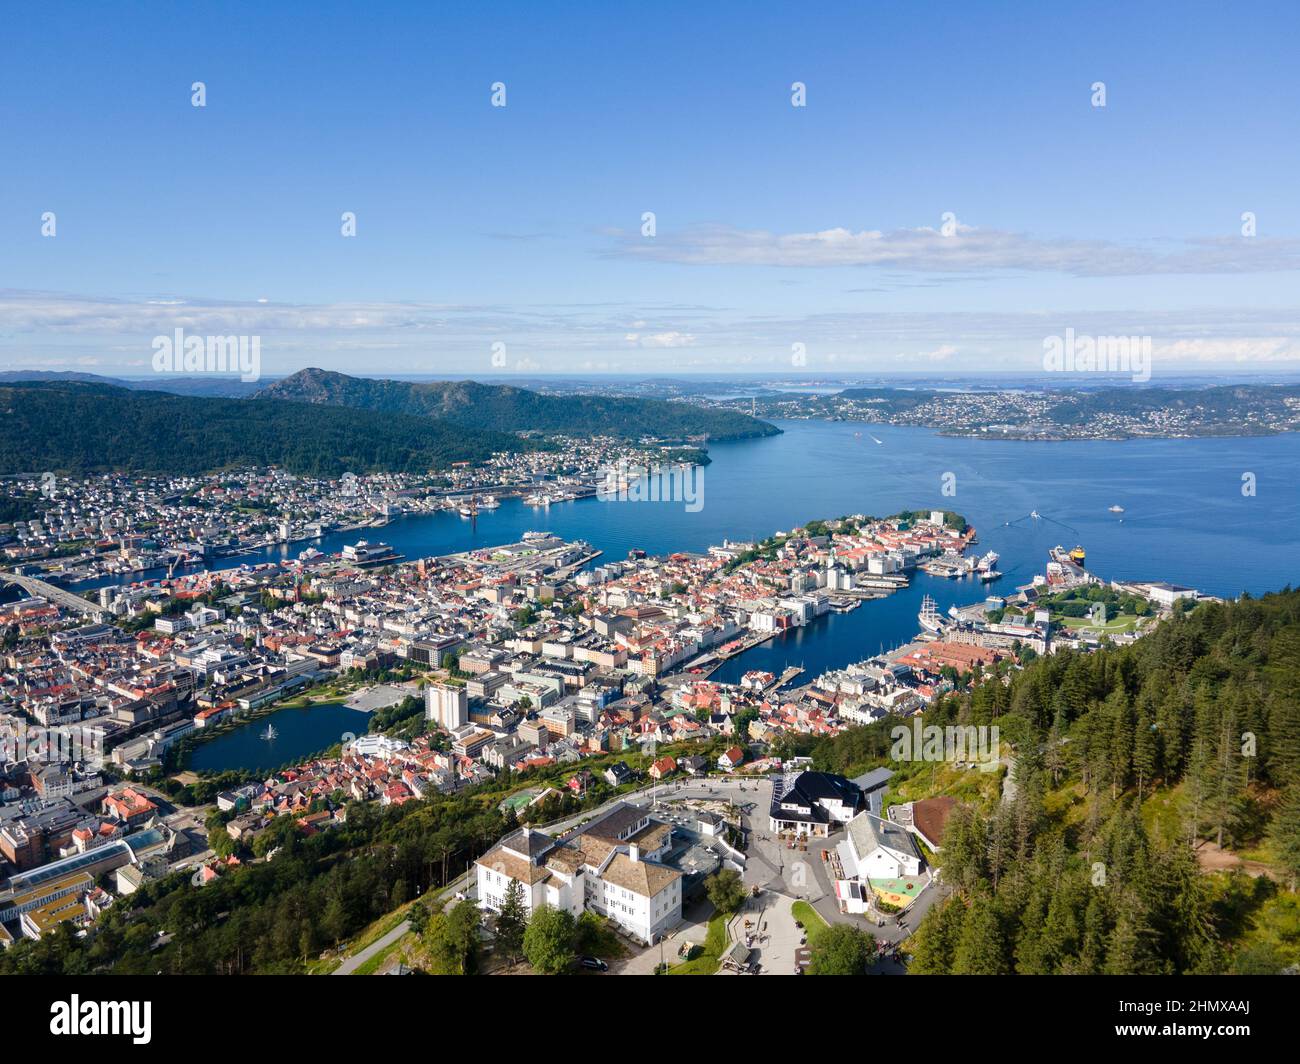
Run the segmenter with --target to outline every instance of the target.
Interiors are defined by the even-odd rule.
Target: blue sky
[[[0,366],[147,375],[153,336],[170,332],[259,334],[268,376],[315,364],[354,373],[768,372],[790,370],[792,344],[804,344],[807,373],[1033,370],[1041,365],[1044,337],[1064,332],[1151,335],[1158,368],[1300,371],[1300,78],[1293,59],[1300,18],[1297,4],[777,3],[497,4],[252,5],[58,4],[5,15],[0,65]],[[357,237],[340,236],[341,212],[356,212]],[[191,106],[193,82],[205,82],[208,106]],[[506,84],[506,107],[491,107],[492,83]],[[791,107],[792,83],[806,84],[806,107]],[[656,213],[655,237],[640,235],[644,211]],[[1255,213],[1256,236],[1242,236],[1242,212]],[[1096,81],[1105,82],[1106,107],[1091,106]],[[45,211],[55,213],[56,236],[41,235]],[[492,344],[505,344],[505,367],[491,363]]]

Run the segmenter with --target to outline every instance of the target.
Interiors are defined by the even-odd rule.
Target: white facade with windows
[[[568,911],[576,917],[588,909],[606,917],[648,945],[681,922],[683,874],[660,861],[671,845],[671,829],[653,820],[640,809],[621,802],[580,832],[557,840],[541,832],[524,828],[506,837],[476,863],[477,897],[481,909],[500,911],[512,880],[522,887],[524,906],[530,914],[542,905]]]

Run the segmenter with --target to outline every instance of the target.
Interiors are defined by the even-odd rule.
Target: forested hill
[[[1294,891],[1300,868],[1300,591],[1288,591],[1230,604],[1202,604],[1129,647],[1038,659],[1006,685],[983,683],[972,695],[950,698],[926,716],[929,723],[999,724],[1003,745],[1014,743],[1017,792],[1013,801],[961,804],[948,822],[938,863],[953,897],[927,914],[914,939],[913,972],[966,974],[1275,972],[1300,961],[1300,901]],[[1251,859],[1255,875],[1207,871],[1223,848]],[[853,756],[850,743],[838,756]]]
[[[432,417],[460,424],[510,432],[530,431],[578,436],[607,435],[628,438],[682,439],[702,435],[714,441],[778,435],[776,427],[736,411],[708,409],[686,403],[661,400],[580,395],[550,396],[512,386],[482,384],[475,382],[411,382],[353,377],[319,369],[307,369],[272,384],[259,393],[261,397]]]
[[[201,398],[74,382],[0,384],[0,471],[7,474],[51,471],[81,474],[110,471],[192,474],[241,465],[277,465],[299,474],[324,476],[377,471],[418,472],[444,468],[456,461],[481,461],[495,451],[526,449],[536,444],[501,433],[402,414],[379,416],[345,408],[318,408],[284,401]]]

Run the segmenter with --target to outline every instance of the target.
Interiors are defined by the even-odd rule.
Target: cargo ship
[[[1058,545],[1049,552],[1052,559],[1059,563],[1068,563],[1081,568],[1085,568],[1086,553],[1083,547],[1078,545],[1068,551],[1064,548]]]

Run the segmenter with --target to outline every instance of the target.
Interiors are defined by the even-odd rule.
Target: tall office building
[[[426,719],[437,724],[446,731],[453,731],[464,726],[469,722],[468,703],[468,693],[465,687],[434,683],[426,686]]]

